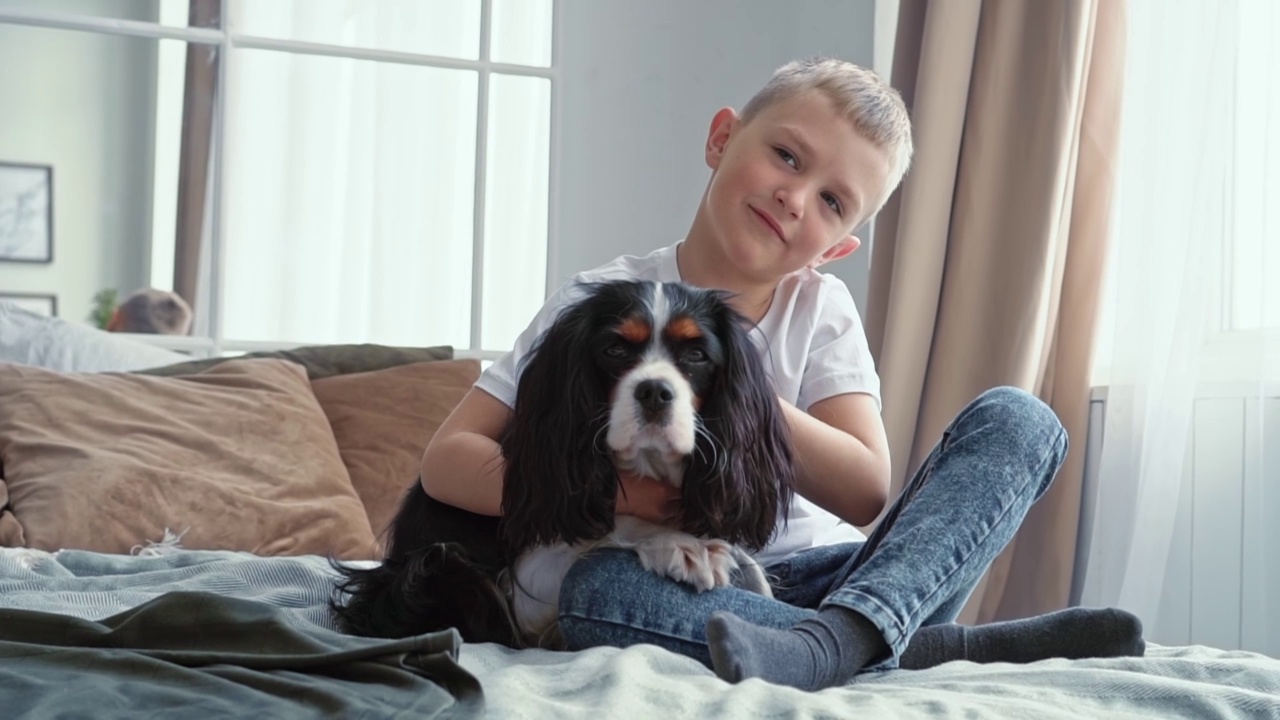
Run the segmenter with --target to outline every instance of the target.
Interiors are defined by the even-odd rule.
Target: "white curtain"
[[[1097,384],[1107,387],[1100,465],[1081,604],[1122,606],[1140,615],[1150,629],[1159,625],[1168,565],[1180,504],[1185,508],[1184,470],[1191,457],[1195,401],[1208,387],[1225,388],[1263,411],[1252,413],[1246,450],[1256,456],[1241,460],[1265,481],[1250,485],[1256,506],[1243,508],[1242,513],[1280,511],[1280,477],[1263,454],[1267,411],[1280,364],[1274,340],[1280,325],[1280,299],[1275,280],[1280,269],[1280,55],[1273,46],[1280,33],[1280,8],[1271,0],[1130,0],[1125,85],[1112,253],[1097,354]],[[1252,591],[1275,594],[1280,584],[1236,579]],[[1197,485],[1197,492],[1240,493],[1239,489]],[[1262,532],[1258,517],[1253,517],[1250,532]],[[1280,513],[1264,522],[1280,527]],[[1280,603],[1280,594],[1262,602]]]
[[[475,212],[478,74],[474,71],[254,49],[235,49],[230,68],[225,156],[224,336],[230,340],[317,343],[354,342],[471,347]],[[483,341],[500,350],[513,339],[544,298],[550,93],[547,79],[493,75],[489,98],[485,275]],[[233,3],[229,27],[233,33],[416,54],[477,59],[480,45],[480,0],[295,0]],[[515,23],[507,1],[495,3],[494,53],[533,64],[549,56],[550,4],[542,2],[538,22]]]

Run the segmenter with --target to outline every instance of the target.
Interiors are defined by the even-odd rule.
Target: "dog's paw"
[[[651,571],[691,585],[699,592],[729,585],[732,571],[739,567],[728,544],[717,540],[705,541],[689,535],[667,535],[649,539],[635,548],[643,567]]]
[[[705,542],[715,587],[723,587],[731,584],[733,571],[739,568],[739,564],[735,558],[732,546],[727,542],[720,540],[711,540]]]

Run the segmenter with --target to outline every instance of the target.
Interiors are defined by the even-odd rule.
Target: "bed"
[[[1151,647],[1145,658],[1086,661],[1046,661],[1023,666],[955,662],[925,671],[896,671],[862,676],[849,686],[809,694],[752,680],[732,687],[695,662],[653,646],[566,653],[463,644],[451,634],[423,638],[416,649],[392,641],[360,641],[373,659],[395,669],[382,676],[344,676],[328,667],[312,667],[295,657],[280,665],[256,665],[240,652],[168,678],[144,662],[158,645],[227,654],[227,637],[240,635],[224,623],[211,638],[202,625],[188,626],[189,643],[148,638],[144,632],[114,643],[98,662],[76,668],[74,692],[56,681],[39,685],[18,680],[38,674],[37,654],[43,659],[45,675],[57,681],[60,655],[83,660],[82,646],[68,647],[66,628],[54,625],[43,639],[29,637],[19,653],[10,637],[14,610],[96,622],[184,594],[212,603],[174,608],[189,617],[194,611],[254,628],[249,649],[263,653],[264,616],[318,641],[350,654],[355,650],[334,629],[324,607],[334,575],[325,557],[262,558],[246,553],[159,548],[133,555],[0,549],[0,707],[28,710],[32,717],[145,717],[147,711],[175,710],[178,702],[193,716],[257,714],[269,709],[278,717],[414,716],[570,719],[607,717],[666,718],[868,717],[917,718],[1280,718],[1280,661],[1255,654],[1200,647]],[[113,686],[127,685],[129,701],[112,708]],[[226,599],[243,601],[236,614],[216,613]],[[417,654],[435,662],[405,662],[402,657]],[[163,607],[150,620],[162,626]],[[239,661],[239,675],[225,672]]]
[[[928,670],[864,674],[847,686],[809,694],[756,681],[728,685],[698,663],[653,646],[562,653],[463,643],[453,630],[393,641],[349,637],[336,632],[325,608],[335,577],[328,556],[355,563],[377,562],[379,537],[432,432],[475,379],[478,363],[453,358],[450,348],[324,347],[197,361],[65,325],[50,330],[42,320],[0,307],[0,717],[282,717],[702,718],[837,717],[954,718],[1280,718],[1280,659],[1212,648],[1149,646],[1145,658],[980,665],[958,661]]]

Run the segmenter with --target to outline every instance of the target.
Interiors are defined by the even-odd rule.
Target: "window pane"
[[[480,31],[480,0],[239,0],[228,0],[232,3],[231,30],[240,34],[467,59],[478,59]]]
[[[168,26],[185,27],[218,27],[220,14],[219,0],[143,0],[0,0],[0,9],[17,9],[118,19],[157,23]]]
[[[485,235],[482,349],[507,350],[538,310],[545,298],[550,130],[550,83],[547,79],[492,74],[490,81],[485,208]]]
[[[1275,50],[1275,39],[1280,33],[1280,10],[1273,1],[1253,4],[1242,4],[1239,10],[1239,41],[1235,85],[1235,146],[1233,189],[1232,266],[1230,314],[1230,329],[1243,330],[1280,327],[1280,284],[1273,280],[1280,275],[1280,53]]]
[[[0,262],[0,287],[6,291],[55,295],[59,315],[75,322],[89,322],[99,291],[114,292],[119,300],[145,286],[173,289],[177,189],[173,180],[182,161],[190,167],[207,167],[208,146],[192,145],[185,155],[181,149],[181,133],[198,119],[212,117],[213,90],[195,86],[186,94],[184,70],[189,50],[212,76],[217,72],[216,48],[163,40],[0,24],[0,68],[22,68],[21,72],[0,72],[0,162],[33,166],[42,170],[0,167],[0,235],[16,231],[31,240],[20,253],[45,261],[21,263]],[[47,213],[18,212],[19,204],[41,203],[52,212],[52,223],[46,222]],[[199,204],[188,208],[188,216],[199,218],[206,208]],[[197,300],[193,286],[183,292],[188,301]],[[0,236],[0,256],[6,253]]]
[[[225,335],[228,339],[317,343],[368,342],[419,346],[441,344],[469,347],[477,74],[470,72],[328,57],[248,50],[238,51],[231,72],[225,164],[226,180]]]
[[[496,62],[543,67],[549,67],[551,62],[552,18],[552,0],[492,0],[492,9],[490,59]]]

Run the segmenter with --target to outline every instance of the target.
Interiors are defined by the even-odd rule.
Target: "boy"
[[[854,302],[843,283],[815,268],[856,251],[861,242],[852,233],[878,211],[905,173],[913,150],[907,113],[897,93],[864,68],[829,58],[784,65],[738,115],[728,107],[714,115],[704,153],[712,176],[685,239],[643,257],[626,256],[577,277],[552,296],[509,353],[490,367],[432,440],[422,460],[422,483],[428,495],[473,512],[499,515],[503,467],[496,440],[512,413],[519,360],[584,281],[623,278],[682,282],[733,291],[735,307],[751,321],[790,425],[799,465],[798,495],[786,528],[757,558],[776,581],[776,600],[731,587],[701,593],[642,569],[632,552],[605,549],[576,562],[561,588],[560,631],[570,648],[649,642],[697,658],[730,682],[752,677],[812,690],[847,682],[863,670],[930,666],[949,660],[1010,661],[1142,653],[1141,630],[1136,618],[1120,611],[1075,609],[1027,620],[968,629],[952,623],[976,583],[1016,530],[1032,503],[1045,492],[1064,457],[1068,440],[1050,409],[1026,393],[1006,388],[986,393],[963,411],[868,540],[853,528],[874,521],[888,500],[889,452],[880,415],[879,384]],[[664,522],[679,499],[669,486],[642,478],[622,477],[617,512]]]

